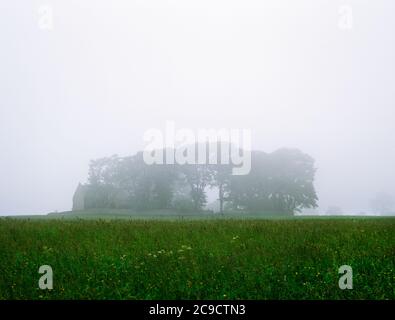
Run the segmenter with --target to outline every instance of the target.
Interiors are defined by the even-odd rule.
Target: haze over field
[[[368,0],[330,1],[317,0],[229,1],[96,1],[41,1],[3,0],[0,4],[0,38],[2,42],[0,53],[0,215],[44,213],[71,210],[73,194],[78,183],[86,182],[89,160],[113,155],[131,155],[144,148],[143,133],[150,128],[164,129],[167,121],[174,121],[178,129],[223,128],[244,128],[252,130],[252,149],[270,152],[283,147],[298,148],[314,157],[317,171],[315,184],[319,199],[318,213],[324,213],[330,205],[340,207],[344,213],[371,212],[370,201],[377,193],[384,192],[395,198],[395,45],[393,39],[395,27],[395,3],[391,0]],[[352,25],[347,28],[342,27],[345,8],[352,8]],[[52,24],[42,19],[52,12]]]

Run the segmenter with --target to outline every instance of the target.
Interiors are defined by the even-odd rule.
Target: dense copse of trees
[[[85,208],[119,208],[141,210],[172,209],[197,212],[203,210],[207,202],[207,190],[214,187],[218,192],[218,199],[221,214],[226,210],[252,212],[263,212],[289,215],[304,208],[316,208],[318,199],[313,184],[315,175],[314,160],[308,155],[294,149],[281,149],[270,154],[259,151],[253,151],[251,157],[251,172],[246,175],[232,175],[232,165],[216,164],[158,164],[148,165],[144,162],[142,151],[131,157],[121,157],[115,156],[93,160],[90,164],[87,191],[85,195]]]
[[[229,181],[226,185],[226,193],[231,205],[233,209],[240,209],[248,211],[264,211],[279,214],[291,214],[304,208],[313,208],[317,207],[317,196],[313,185],[315,173],[314,160],[309,156],[297,150],[282,149],[269,154],[258,151],[252,152],[252,165],[250,174],[242,176],[230,176]]]

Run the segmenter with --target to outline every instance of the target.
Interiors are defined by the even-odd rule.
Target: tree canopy
[[[314,187],[315,166],[313,158],[297,149],[281,149],[271,153],[267,153],[260,151],[252,151],[251,158],[251,171],[246,175],[232,175],[232,165],[228,164],[146,164],[143,159],[143,153],[140,152],[133,156],[125,157],[113,156],[94,160],[90,162],[88,182],[85,186],[86,190],[85,199],[85,208],[120,208],[140,210],[165,209],[175,209],[183,211],[202,211],[207,203],[207,189],[217,189],[221,212],[228,210],[246,212],[261,212],[290,215],[305,208],[316,208],[318,199]]]

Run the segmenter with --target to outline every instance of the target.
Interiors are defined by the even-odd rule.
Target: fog
[[[42,1],[2,0],[0,4],[0,149],[0,215],[40,214],[71,209],[73,193],[79,182],[86,182],[89,160],[116,154],[124,156],[131,155],[144,148],[143,134],[150,128],[164,129],[167,121],[174,121],[176,127],[197,130],[201,128],[247,128],[252,132],[252,148],[269,152],[284,147],[298,148],[314,157],[317,170],[315,184],[319,199],[318,213],[324,213],[329,206],[340,206],[345,213],[356,214],[370,211],[370,200],[379,192],[386,192],[395,197],[395,34],[395,3],[391,0],[364,0],[332,1],[315,0],[231,1],[227,0],[133,1]]]

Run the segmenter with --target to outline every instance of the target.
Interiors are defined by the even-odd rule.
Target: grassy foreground
[[[228,220],[193,221],[93,220],[33,220],[0,218],[0,299],[394,299],[395,269],[395,218],[357,219]],[[54,275],[54,289],[50,291],[38,289],[39,272],[40,265],[51,265]],[[341,265],[350,265],[353,269],[353,290],[340,290],[338,286],[339,275],[338,270]]]

